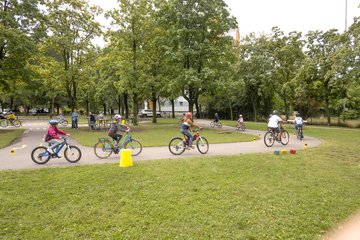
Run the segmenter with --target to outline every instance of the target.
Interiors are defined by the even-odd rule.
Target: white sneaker
[[[47,148],[47,150],[50,154],[54,154],[54,153],[53,149],[49,148]]]

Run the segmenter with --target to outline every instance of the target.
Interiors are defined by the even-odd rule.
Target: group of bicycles
[[[127,131],[123,140],[118,144],[111,138],[99,138],[94,147],[94,152],[97,157],[101,159],[105,159],[109,157],[113,154],[118,154],[121,149],[130,149],[132,156],[138,156],[142,151],[142,144],[139,140],[132,138],[130,131]],[[62,138],[64,139],[62,143],[54,149],[54,153],[50,153],[45,146],[39,146],[34,149],[31,154],[31,157],[34,162],[38,164],[44,164],[52,158],[60,158],[59,154],[62,149],[65,148],[64,152],[64,156],[66,160],[72,163],[78,162],[82,155],[81,150],[77,147],[68,143],[67,138]],[[281,125],[280,129],[280,133],[278,133],[273,129],[268,129],[264,136],[264,142],[267,147],[271,147],[276,141],[286,146],[289,142],[289,133]],[[190,149],[188,136],[187,138],[184,134],[182,138],[178,136],[171,139],[168,145],[169,151],[174,155],[179,155],[185,152],[186,149]],[[198,151],[202,154],[206,154],[209,149],[209,143],[207,139],[201,135],[201,129],[194,130],[193,141]],[[297,128],[297,138],[301,140],[303,137],[303,132],[302,128]],[[235,126],[238,130],[240,129],[245,130],[245,124]]]

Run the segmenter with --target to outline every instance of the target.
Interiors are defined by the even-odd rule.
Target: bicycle
[[[210,127],[214,128],[215,127],[222,128],[222,123],[219,121],[212,120],[214,121],[210,122]]]
[[[75,163],[79,161],[81,158],[82,154],[81,150],[77,147],[68,143],[66,137],[63,137],[63,142],[54,149],[54,153],[50,153],[47,149],[47,148],[43,146],[39,146],[33,149],[31,153],[31,157],[34,162],[38,164],[44,164],[48,162],[51,158],[60,158],[59,154],[61,150],[65,147],[64,154],[66,160],[71,163]],[[50,143],[49,146],[51,145]]]
[[[179,155],[183,153],[187,147],[189,147],[188,143],[189,141],[188,137],[185,134],[183,138],[179,137],[175,137],[171,139],[168,146],[171,153],[175,155]],[[209,148],[209,144],[206,138],[202,137],[200,133],[200,130],[196,130],[194,135],[193,136],[193,142],[196,141],[196,146],[198,150],[201,154],[205,154],[208,152]]]
[[[301,126],[297,127],[296,131],[297,135],[297,139],[302,140],[303,138],[303,131],[302,126],[300,127]]]
[[[264,138],[264,142],[267,147],[272,147],[275,141],[279,142],[283,145],[287,145],[289,141],[289,134],[281,125],[280,129],[280,132],[281,133],[277,134],[274,129],[270,129],[265,133]]]
[[[238,130],[245,131],[246,128],[244,123],[237,123],[236,128]]]
[[[58,121],[60,125],[64,126],[64,127],[68,125],[68,121],[64,119],[59,119]]]
[[[0,121],[0,124],[2,127],[6,127],[10,125],[16,127],[20,127],[22,124],[20,120],[16,119],[15,119],[11,121],[9,120],[11,119],[5,119]]]
[[[114,139],[110,138],[99,138],[97,143],[94,146],[94,152],[97,157],[101,159],[105,159],[109,157],[112,153],[117,154],[119,153],[121,149],[131,149],[132,156],[136,156],[140,154],[142,150],[142,146],[141,142],[135,139],[133,139],[129,131],[128,130],[124,139],[119,146],[116,147],[116,142]]]

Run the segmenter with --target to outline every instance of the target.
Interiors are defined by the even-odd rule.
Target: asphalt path
[[[87,164],[114,163],[119,163],[120,158],[120,154],[113,154],[107,159],[100,159],[95,156],[93,148],[82,146],[72,138],[68,138],[70,143],[79,147],[82,152],[82,157],[78,163],[68,163],[64,157],[52,159],[45,164],[41,165],[34,163],[31,159],[31,151],[36,147],[40,145],[44,146],[43,137],[47,130],[48,124],[46,120],[24,120],[21,128],[26,129],[21,138],[17,140],[7,147],[0,150],[0,170],[31,169],[36,169],[54,167],[62,167],[77,166]],[[147,147],[143,149],[140,155],[133,157],[134,165],[138,161],[166,159],[177,159],[187,157],[220,156],[223,155],[235,155],[253,153],[272,152],[275,150],[281,150],[285,149],[290,152],[290,149],[301,150],[307,147],[315,147],[322,143],[320,140],[307,136],[301,141],[290,133],[290,140],[288,145],[284,146],[276,141],[272,147],[266,147],[263,141],[264,131],[248,130],[240,133],[250,134],[256,136],[260,136],[259,140],[248,142],[243,142],[216,144],[209,143],[209,149],[208,153],[204,155],[199,153],[197,149],[187,150],[180,156],[173,155],[169,152],[168,147]],[[203,127],[209,127],[210,120],[197,120],[197,124]],[[225,133],[229,131],[237,132],[234,127],[223,126],[222,130]],[[0,131],[6,131],[6,129],[0,129]]]

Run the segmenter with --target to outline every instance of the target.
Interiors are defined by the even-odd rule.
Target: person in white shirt
[[[300,114],[301,113],[296,113],[295,121],[294,122],[296,131],[300,128],[302,128],[303,124],[303,120]],[[303,133],[302,131],[302,135],[301,138],[304,138]]]
[[[276,110],[274,110],[271,117],[269,118],[268,127],[269,128],[275,130],[276,133],[280,133],[280,122],[283,120],[278,116],[279,114],[280,113]]]

